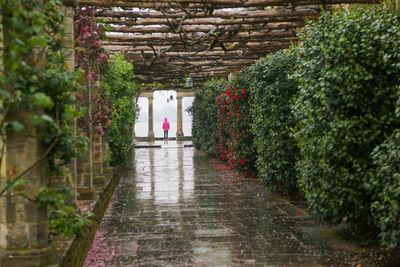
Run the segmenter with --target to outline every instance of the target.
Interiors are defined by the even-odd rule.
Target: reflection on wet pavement
[[[229,172],[212,168],[207,157],[192,148],[169,147],[154,149],[137,149],[131,164],[126,171],[103,220],[92,247],[86,259],[85,266],[351,266],[352,256],[334,250],[317,237],[312,237],[309,230],[316,224],[314,220],[306,216],[297,216],[291,205],[267,194],[264,187],[253,180],[238,177]]]

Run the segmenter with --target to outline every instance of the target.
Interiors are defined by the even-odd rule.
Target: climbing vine
[[[95,15],[95,8],[90,6],[83,6],[76,12],[75,21],[74,19],[75,29],[76,59],[78,66],[84,71],[86,80],[86,86],[91,89],[87,90],[85,95],[78,94],[81,106],[86,107],[90,101],[97,104],[95,109],[91,111],[91,120],[87,117],[81,120],[80,127],[88,132],[86,120],[87,121],[93,120],[93,126],[96,130],[98,134],[103,135],[105,131],[110,125],[111,107],[111,103],[104,93],[99,87],[97,83],[102,72],[106,70],[109,56],[102,47],[102,38],[104,38],[104,31],[97,25]],[[98,90],[91,90],[95,88]]]
[[[86,139],[80,136],[75,136],[73,130],[73,121],[82,115],[81,111],[74,108],[76,101],[74,94],[82,90],[80,83],[82,77],[79,72],[70,72],[66,70],[63,49],[63,43],[64,33],[61,27],[63,20],[63,16],[59,11],[62,4],[60,0],[35,1],[29,0],[0,0],[0,6],[3,13],[4,54],[3,52],[4,69],[0,77],[0,98],[2,102],[0,108],[1,119],[0,132],[2,143],[0,161],[4,160],[4,147],[6,136],[21,132],[30,127],[36,127],[39,139],[46,149],[43,155],[29,168],[19,173],[13,173],[5,187],[1,189],[0,196],[25,183],[29,183],[24,175],[41,161],[47,160],[51,177],[62,173],[62,166],[66,164],[81,151],[85,149]],[[71,210],[70,206],[66,204],[64,197],[53,207],[60,211]],[[69,224],[64,227],[75,227]],[[31,201],[40,201],[39,198]]]
[[[105,95],[110,99],[112,104],[111,111],[111,123],[108,134],[110,144],[111,154],[110,164],[114,166],[120,164],[126,159],[129,146],[132,141],[132,130],[135,122],[137,111],[136,98],[137,88],[133,80],[133,65],[125,60],[124,56],[120,54],[111,56],[108,70],[102,82],[102,86],[105,92]]]

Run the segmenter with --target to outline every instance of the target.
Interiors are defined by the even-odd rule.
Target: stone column
[[[104,184],[103,157],[103,138],[101,133],[97,129],[93,128],[92,137],[92,144],[93,176],[93,180],[95,184]],[[92,101],[92,110],[99,110],[99,103],[98,99],[100,90],[100,80],[97,80],[92,88],[92,92],[93,96]],[[94,122],[98,119],[94,118]]]
[[[69,2],[63,1],[64,4],[62,8],[62,12],[64,16],[63,25],[65,33],[64,46],[64,57],[67,70],[71,72],[75,71],[75,46],[74,27],[74,23],[75,7],[77,5],[73,2]],[[71,181],[65,181],[65,184],[73,188],[73,192],[77,195],[77,176],[78,178],[77,169],[77,159],[73,158],[69,168],[70,175],[66,178],[72,178]],[[78,135],[77,134],[77,121],[78,120],[74,119],[73,126],[74,132],[74,136]]]
[[[6,153],[5,149],[6,149],[5,145],[3,142],[2,138],[0,138],[0,179],[6,175],[5,160]],[[3,41],[3,32],[2,19],[2,15],[0,11],[0,74],[4,73],[3,72],[4,67],[3,62],[3,52],[4,48]],[[3,105],[3,102],[0,98],[0,109]],[[0,121],[2,121],[2,115],[0,112]]]
[[[182,140],[184,136],[183,129],[183,110],[182,104],[183,96],[182,96],[178,94],[176,98],[177,100],[177,132],[176,134],[177,140]]]
[[[103,163],[103,172],[106,173],[110,171],[111,169],[109,162],[110,158],[110,153],[109,142],[107,134],[106,134],[102,136],[102,145]]]
[[[88,151],[78,160],[77,169],[77,185],[78,199],[83,200],[89,200],[95,198],[95,189],[93,185],[93,142],[94,138],[93,133],[93,126],[92,109],[93,111],[92,102],[92,97],[93,81],[87,81],[85,100],[87,109],[87,115],[83,118],[85,125],[83,126],[87,129],[78,129],[84,132],[87,136],[89,140],[88,145]]]
[[[25,126],[21,132],[6,132],[7,137],[5,143],[7,156],[3,158],[0,175],[0,191],[4,190],[9,182],[23,177],[28,181],[22,185],[18,186],[11,191],[10,190],[4,191],[0,197],[0,266],[17,266],[21,267],[30,266],[46,266],[51,263],[50,248],[48,241],[48,230],[47,207],[38,205],[35,201],[41,189],[46,186],[48,182],[47,171],[47,161],[46,152],[48,148],[44,147],[41,141],[37,138],[39,134],[35,126],[32,125],[30,118],[30,113],[20,110],[13,109],[9,114],[12,120],[16,120]],[[30,64],[39,68],[43,65],[43,55],[42,51],[32,51],[29,61]],[[7,33],[1,29],[0,31],[1,39],[0,37],[1,48],[3,48],[3,42],[6,43],[8,38]],[[3,69],[3,52],[1,57],[1,71],[8,71]]]
[[[30,122],[28,113],[15,111],[15,119],[23,123],[25,127],[23,131],[18,133],[13,132],[8,134],[7,141],[6,177],[1,177],[0,186],[3,189],[8,181],[17,177],[26,172],[23,176],[28,180],[25,184],[16,188],[11,192],[6,192],[0,199],[0,266],[44,266],[50,263],[51,258],[50,249],[48,241],[48,227],[47,210],[46,206],[40,206],[32,200],[35,200],[41,188],[45,187],[48,181],[46,159],[45,155],[46,149],[37,138],[38,135],[37,130]]]
[[[148,137],[149,141],[154,141],[154,130],[153,113],[153,102],[154,98],[155,97],[151,96],[146,97],[148,98]]]
[[[74,6],[68,5],[63,5],[59,7],[59,11],[63,16],[63,20],[62,27],[65,33],[63,40],[63,45],[64,67],[66,71],[73,72],[75,71],[75,56],[74,33],[74,17],[75,13]],[[51,177],[51,182],[50,187],[56,188],[65,187],[69,189],[76,194],[76,183],[77,171],[76,158],[72,159],[70,164],[63,167],[63,171],[62,174]],[[76,136],[76,119],[71,123],[71,127],[74,129],[74,133]],[[75,200],[75,196],[74,198],[68,199],[68,202],[71,203]]]

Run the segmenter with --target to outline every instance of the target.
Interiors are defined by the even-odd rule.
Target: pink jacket
[[[165,118],[163,123],[162,127],[164,131],[168,131],[170,129],[170,125],[167,119],[168,118]]]

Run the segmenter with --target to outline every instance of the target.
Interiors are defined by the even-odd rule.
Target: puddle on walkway
[[[170,148],[137,149],[131,165],[126,171],[102,222],[84,266],[232,266],[352,266],[353,255],[334,250],[319,238],[308,234],[315,225],[313,219],[306,216],[297,216],[289,204],[275,199],[267,194],[264,187],[253,180],[239,179],[229,172],[219,171],[211,167],[209,158],[191,148],[168,147]]]

